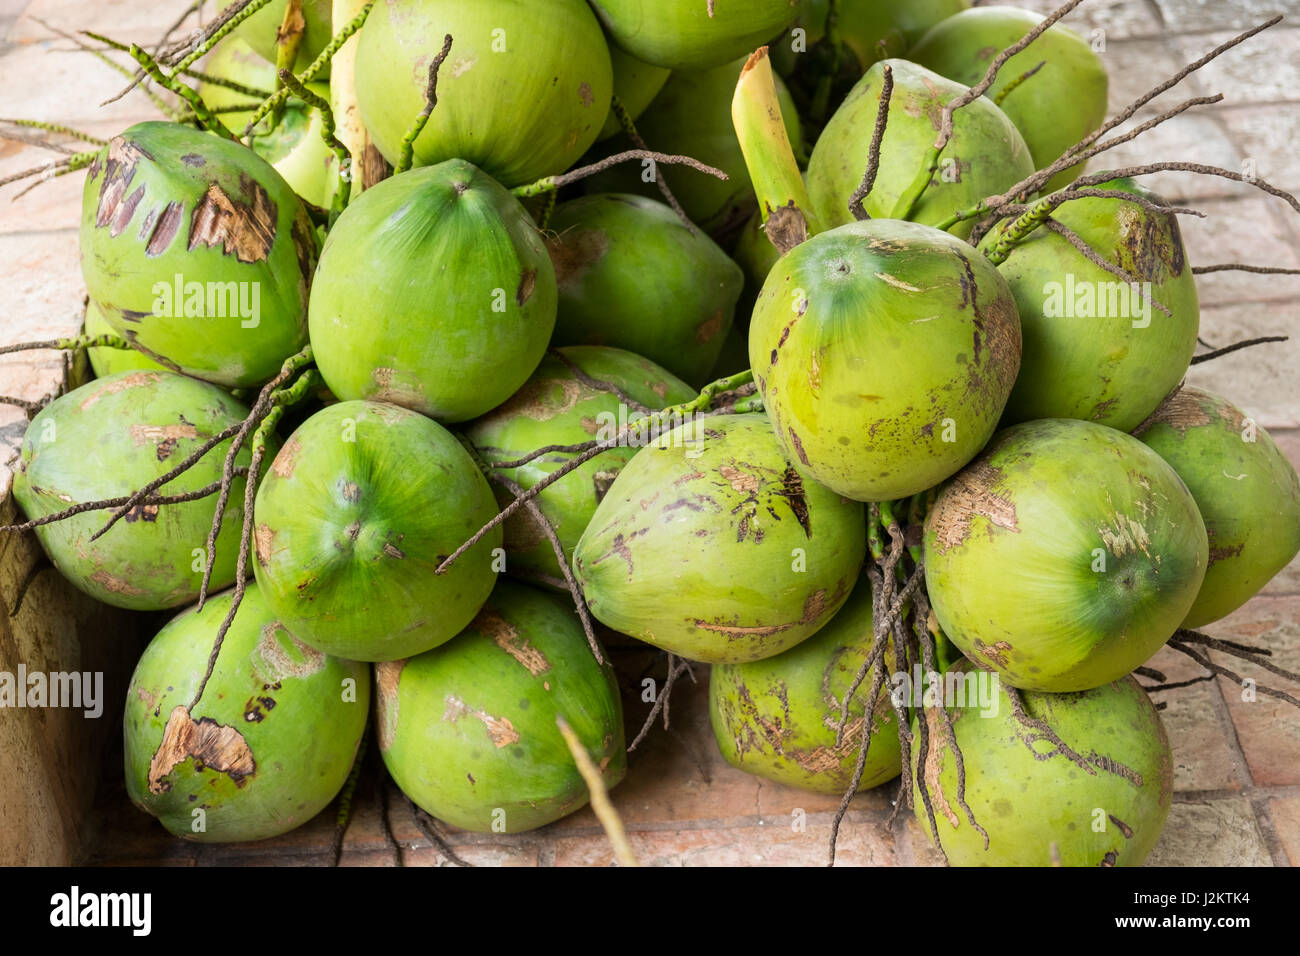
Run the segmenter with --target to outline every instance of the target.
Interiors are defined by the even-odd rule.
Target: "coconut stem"
[[[784,122],[767,48],[763,46],[754,52],[742,68],[732,101],[731,116],[764,224],[764,233],[782,255],[821,230],[791,146]]]
[[[1011,81],[1000,91],[994,99],[995,104],[1000,107],[1009,94],[1017,88],[1024,82],[1035,75],[1045,66],[1047,61],[1043,60],[1033,67]]]
[[[648,150],[648,146],[638,130],[632,118],[617,95],[612,95],[610,107],[624,133],[637,149]],[[684,225],[693,232],[697,232],[697,227],[690,219],[670,188],[663,174],[656,170],[654,181],[665,201],[677,214]]]
[[[891,65],[885,63],[882,69],[883,75],[876,119],[868,152],[868,163],[861,183],[851,196],[849,202],[849,210],[855,220],[862,221],[870,218],[863,206],[863,202],[871,191],[878,173],[883,136],[886,130],[890,103],[894,84]]]
[[[544,177],[532,183],[514,187],[510,192],[517,198],[523,199],[555,191],[623,162],[635,159],[649,160],[661,164],[681,164],[724,181],[729,178],[725,172],[685,155],[666,154],[644,149],[634,149],[618,153],[586,166],[571,170],[563,174]]]
[[[332,200],[328,223],[331,227],[349,203],[353,178],[353,158],[347,146],[337,137],[334,113],[328,101],[311,91],[289,69],[280,69],[279,74],[282,84],[305,102],[309,109],[319,110],[322,117],[321,136],[326,145],[336,155],[338,170],[338,185]]]
[[[68,338],[13,344],[0,347],[0,355],[8,354],[22,351],[47,349],[69,351],[89,348],[106,347],[120,349],[130,349],[130,345],[122,337],[109,333],[97,335],[86,335]]]
[[[276,59],[277,89],[284,81],[280,75],[283,70],[291,72],[296,61],[306,27],[306,22],[302,7],[303,0],[287,0],[283,17],[276,33]],[[279,114],[282,109],[282,105],[277,109],[272,126],[277,125]]]
[[[132,44],[129,53],[141,66],[150,78],[159,85],[183,99],[190,107],[199,121],[206,129],[229,140],[238,142],[233,133],[218,119],[213,115],[196,91],[172,75],[164,74],[158,64],[150,54],[136,44]]]
[[[1240,350],[1264,344],[1289,341],[1290,336],[1264,336],[1240,341],[1232,344],[1192,358],[1190,364],[1197,365],[1213,360]]]
[[[140,71],[134,72],[124,65],[109,57],[103,52],[85,43],[81,38],[37,17],[31,16],[33,20],[45,28],[75,44],[79,49],[90,53],[107,66],[133,81]],[[162,114],[177,120],[183,113],[164,100],[147,86],[140,89]],[[125,52],[129,51],[129,45],[121,44],[104,37],[87,34]]]
[[[453,41],[452,34],[447,34],[440,52],[435,57],[429,66],[424,106],[402,141],[399,158],[393,169],[394,174],[399,174],[411,168],[414,156],[414,143],[422,132],[437,102],[437,84],[439,69],[449,54]]]
[[[340,50],[364,23],[373,4],[371,0],[333,36],[330,42],[317,57],[297,78],[304,84],[311,82],[329,65]],[[255,127],[281,102],[289,96],[289,89],[282,87],[273,93],[259,106],[241,134],[241,139],[249,136]],[[333,92],[335,81],[332,75],[331,80],[331,91]]]
[[[338,867],[341,860],[345,836],[353,815],[354,799],[367,749],[372,721],[372,713],[368,712],[365,727],[357,746],[352,767],[338,798],[334,835],[332,844],[331,867]]]
[[[65,125],[37,120],[14,118],[0,118],[0,123],[5,123],[16,126],[43,130],[72,137],[78,140],[96,145],[101,147],[107,145],[107,140],[95,137]]]
[[[664,726],[666,731],[669,726],[669,715],[668,706],[677,677],[682,673],[690,671],[688,662],[671,653],[667,653],[668,666],[666,680],[662,692],[657,694],[653,705],[637,735],[627,747],[628,754],[635,751],[648,735],[661,711],[664,715]]]
[[[576,734],[562,716],[557,715],[556,724],[589,791],[592,809],[610,841],[619,865],[625,867],[638,867],[640,864],[629,842],[621,819],[609,799],[608,792],[600,773]]]

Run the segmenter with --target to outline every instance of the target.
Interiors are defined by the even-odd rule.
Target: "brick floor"
[[[1289,25],[1268,32],[1143,109],[1141,120],[1192,95],[1223,92],[1226,102],[1183,115],[1094,163],[1094,169],[1160,159],[1196,161],[1238,170],[1249,160],[1258,176],[1287,189],[1300,187],[1300,164],[1294,146],[1300,136],[1300,0],[1090,0],[1065,20],[1083,33],[1105,41],[1113,110],[1234,32],[1281,11]],[[1300,712],[1265,696],[1244,702],[1238,685],[1222,678],[1159,695],[1175,755],[1175,805],[1152,865],[1286,865],[1300,862]],[[684,680],[674,700],[672,730],[655,732],[631,760],[627,780],[612,794],[642,860],[659,865],[821,864],[835,800],[776,786],[731,769],[718,755],[707,722],[704,667],[697,685]],[[139,92],[103,109],[95,105],[122,85],[120,76],[48,32],[35,17],[70,28],[97,29],[125,39],[157,35],[183,4],[175,0],[157,4],[133,0],[34,0],[20,18],[0,3],[0,116],[52,118],[104,136],[155,113]],[[82,295],[76,249],[81,177],[68,175],[10,204],[13,186],[0,199],[0,272],[9,305],[0,339],[14,341],[75,332]],[[116,865],[315,864],[329,860],[334,808],[291,835],[257,844],[213,848],[169,838],[154,822],[131,807],[121,791],[120,754],[108,754],[98,800],[102,836],[87,858]],[[1208,221],[1186,220],[1187,245],[1196,263],[1239,261],[1294,267],[1300,264],[1300,215],[1248,185],[1172,173],[1148,178],[1153,189],[1210,213]],[[1299,342],[1241,354],[1196,368],[1189,380],[1229,395],[1272,431],[1294,462],[1300,463],[1300,391],[1295,387]],[[422,834],[399,792],[381,780],[373,754],[357,793],[355,815],[342,856],[343,866],[449,865],[448,857]],[[1216,346],[1250,335],[1294,331],[1300,279],[1226,274],[1202,276],[1203,337]],[[478,865],[609,865],[611,853],[589,809],[534,833],[503,837],[446,831],[445,838],[459,856]],[[857,797],[840,838],[839,863],[847,865],[934,865],[939,859],[908,814],[890,820],[894,784]],[[1245,608],[1209,629],[1214,635],[1267,644],[1283,667],[1300,668],[1300,563],[1295,563]],[[0,392],[37,398],[57,387],[63,372],[57,357],[0,358]],[[0,143],[0,176],[47,161],[50,155],[15,143]],[[1151,662],[1174,680],[1194,678],[1200,668],[1166,648]],[[22,414],[0,409],[0,459],[22,437]],[[634,695],[628,698],[628,726],[638,725],[646,706]],[[1056,5],[1049,0],[1028,0],[1022,4],[1045,12]],[[397,845],[388,844],[382,820],[387,814]]]

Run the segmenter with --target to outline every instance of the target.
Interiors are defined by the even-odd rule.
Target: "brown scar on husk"
[[[254,531],[254,549],[258,563],[265,567],[268,563],[271,555],[274,538],[274,533],[268,524],[262,523],[257,525]]]
[[[986,460],[977,460],[953,477],[947,490],[939,497],[928,520],[935,533],[940,554],[963,544],[969,537],[972,518],[978,516],[986,518],[992,525],[1014,533],[1019,533],[1017,512],[1014,504],[1007,498],[994,494],[991,489],[1003,476],[1002,470],[988,464]]]
[[[520,736],[508,718],[495,717],[482,710],[471,708],[460,698],[454,695],[446,695],[445,700],[446,707],[442,719],[454,723],[467,714],[474,716],[483,723],[490,739],[496,748],[500,749],[518,741]]]
[[[374,662],[373,666],[375,678],[378,709],[377,729],[381,748],[386,751],[391,747],[397,728],[399,713],[398,688],[402,671],[408,660]]]
[[[811,538],[811,532],[810,513],[808,508],[801,477],[793,466],[788,466],[782,476],[782,489],[780,493],[785,499],[796,519],[804,531],[806,538]]]
[[[1131,432],[1135,437],[1139,437],[1158,424],[1165,424],[1176,430],[1183,437],[1189,428],[1204,426],[1211,422],[1211,418],[1202,405],[1201,396],[1181,388],[1167,397],[1152,415]]]
[[[295,436],[291,436],[282,447],[271,463],[271,471],[278,477],[287,479],[292,477],[302,447],[299,439]]]
[[[131,425],[128,432],[137,448],[146,443],[153,443],[157,445],[157,457],[159,461],[165,460],[180,439],[192,439],[198,436],[197,428],[189,423],[162,426],[142,425]]]
[[[140,521],[151,522],[156,522],[159,511],[159,506],[155,504],[138,504],[123,515],[123,520],[129,523],[134,523]]]
[[[1207,567],[1213,565],[1219,561],[1226,560],[1239,556],[1244,548],[1244,542],[1234,546],[1218,547],[1212,547],[1209,549]]]
[[[202,764],[203,768],[226,774],[238,786],[242,786],[247,778],[256,772],[256,765],[252,752],[242,734],[233,727],[223,725],[205,716],[194,722],[185,706],[179,705],[172,710],[164,730],[162,741],[151,760],[148,775],[148,786],[151,793],[160,794],[171,790],[171,784],[164,779],[177,766],[192,758]]]
[[[807,240],[809,236],[808,222],[804,214],[792,199],[787,203],[774,209],[769,206],[763,232],[783,256],[796,246]]]
[[[159,256],[170,246],[178,233],[183,216],[183,205],[178,201],[171,201],[163,209],[162,213],[158,215],[155,222],[151,222],[155,214],[151,212],[142,226],[141,238],[145,238],[144,230],[152,223],[152,231],[148,236],[145,253],[150,258]]]
[[[786,427],[796,453],[802,464],[807,467],[810,466],[810,462],[804,450],[800,439],[792,427]]]
[[[796,626],[811,624],[821,616],[827,605],[827,597],[824,589],[818,589],[806,598],[803,606],[801,618],[796,621],[773,625],[751,626],[728,625],[697,619],[693,620],[694,626],[702,630],[724,634],[732,639],[757,636],[768,636],[782,632]]]
[[[95,222],[96,228],[102,228],[115,224],[122,214],[122,208],[128,201],[127,193],[134,176],[136,164],[142,157],[152,159],[151,155],[137,144],[128,141],[119,135],[109,142],[103,167],[104,177],[101,183],[97,203]],[[97,158],[90,170],[91,177],[98,174],[99,162]],[[125,220],[116,232],[110,232],[116,237],[125,227]],[[138,195],[131,205],[132,214],[139,199]]]
[[[142,595],[144,591],[128,582],[101,569],[90,575],[89,579],[114,593],[126,595]]]
[[[697,343],[704,344],[712,340],[721,330],[723,323],[723,313],[721,309],[715,311],[697,326],[695,332],[695,339]]]
[[[607,234],[599,230],[576,230],[561,237],[547,240],[546,246],[554,267],[557,285],[562,287],[581,278],[587,269],[602,258],[610,247]]]
[[[721,465],[718,471],[734,490],[750,493],[756,492],[760,486],[760,481],[758,477],[743,471],[732,465]]]
[[[267,683],[275,683],[289,677],[302,678],[319,672],[327,662],[326,655],[302,642],[278,621],[273,621],[262,628],[261,635],[255,650],[256,656],[265,669],[258,667],[258,672],[265,678]],[[280,633],[286,634],[302,660],[294,660],[280,638]]]
[[[953,829],[957,829],[960,824],[959,818],[947,800],[942,788],[940,778],[942,751],[947,748],[947,739],[936,707],[924,707],[923,712],[929,729],[925,773],[925,783],[933,801],[949,822]]]
[[[535,677],[550,670],[552,666],[542,651],[520,636],[518,629],[503,618],[492,608],[485,606],[478,614],[472,626],[491,639],[498,646]]]
[[[123,391],[130,388],[143,387],[160,381],[161,377],[159,372],[141,371],[124,376],[101,386],[83,400],[79,407],[80,411],[85,411],[103,397]]]
[[[979,638],[974,639],[974,649],[981,656],[997,667],[1006,668],[1009,664],[1007,653],[1013,650],[1013,646],[1007,641],[998,641],[990,645],[985,643]]]
[[[1132,839],[1134,834],[1133,829],[1124,822],[1112,814],[1108,814],[1109,819],[1120,831],[1126,839]]]
[[[522,274],[515,295],[516,304],[522,307],[526,303],[533,293],[536,283],[537,269],[534,268],[525,270]]]
[[[1140,551],[1149,558],[1153,557],[1149,549],[1150,541],[1149,536],[1142,524],[1121,512],[1115,512],[1114,517],[1114,527],[1099,527],[1098,533],[1108,551],[1116,557],[1122,557],[1131,552]],[[1158,563],[1158,558],[1153,558]]]
[[[253,263],[266,260],[276,237],[278,208],[264,187],[250,178],[241,176],[241,186],[250,199],[248,203],[237,202],[218,183],[211,183],[192,215],[187,250],[192,251],[199,246],[219,247],[225,255],[234,255],[240,263]]]

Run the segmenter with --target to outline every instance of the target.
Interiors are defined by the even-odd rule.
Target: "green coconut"
[[[660,152],[690,156],[727,174],[726,180],[688,169],[667,171],[673,193],[689,217],[712,235],[725,236],[741,226],[757,207],[751,181],[731,119],[731,103],[745,57],[710,70],[674,72],[636,124],[642,138]],[[660,194],[652,177],[660,171],[630,162],[590,178],[588,188],[595,192],[632,192],[658,198]],[[787,135],[793,144],[802,142],[798,112],[784,84],[777,78],[777,91]],[[620,151],[634,146],[625,138],[610,140],[605,147]]]
[[[926,582],[935,614],[948,637],[968,657],[996,670],[1004,681],[1021,689],[1058,692],[1086,690],[1120,678],[1148,660],[1174,633],[1196,600],[1207,565],[1207,533],[1194,499],[1172,467],[1138,439],[1105,426],[1069,419],[1047,419],[1014,426],[999,433],[984,453],[943,487],[926,518],[924,540]]]
[[[964,796],[977,824],[987,832],[988,841],[969,821],[959,803],[959,780],[956,761],[936,714],[931,716],[924,774],[931,796],[940,844],[953,866],[1140,866],[1159,839],[1173,800],[1173,759],[1157,710],[1131,675],[1079,693],[1050,694],[1026,692],[1021,695],[1027,717],[1043,722],[1090,765],[1085,770],[1016,718],[1005,689],[999,686],[996,715],[950,706],[955,738],[965,766]],[[934,840],[918,785],[914,784],[913,803],[918,825]],[[913,780],[919,782],[921,747],[914,749]],[[919,733],[919,717],[914,723],[913,734]]]
[[[627,464],[601,503],[575,551],[573,566],[593,615],[609,627],[686,658],[713,663],[743,662],[774,656],[808,638],[827,623],[848,598],[866,553],[863,508],[819,485],[778,446],[765,414],[738,414],[689,421],[659,435]]]
[[[137,664],[127,694],[124,719],[125,784],[132,803],[159,820],[174,835],[201,843],[261,840],[283,834],[310,820],[331,802],[346,782],[365,729],[370,699],[369,665],[327,656],[305,644],[276,618],[256,585],[250,582],[201,697],[189,707],[206,671],[215,636],[231,607],[233,592],[215,595],[198,611],[191,607],[174,618],[156,635]]]
[[[633,121],[639,117],[660,92],[670,75],[670,71],[639,60],[614,45],[609,48],[612,63],[613,94]],[[604,140],[623,131],[621,123],[612,109],[597,139]]]
[[[323,117],[319,111],[311,109],[301,100],[290,97],[275,129],[266,132],[271,118],[264,119],[251,135],[250,144],[255,151],[275,167],[299,196],[307,202],[324,209],[330,208],[339,181],[336,156],[322,138]],[[204,62],[204,73],[270,93],[276,86],[275,68],[236,35],[220,42]],[[219,113],[219,118],[235,135],[241,135],[261,102],[250,96],[208,80],[198,83],[197,91],[210,109],[247,105],[249,110]],[[308,90],[329,102],[328,82],[307,83]]]
[[[842,794],[850,787],[862,742],[866,707],[877,666],[872,666],[850,704],[848,721],[838,744],[843,700],[873,644],[871,586],[863,580],[831,622],[807,640],[776,656],[748,663],[714,665],[710,675],[710,717],[714,736],[725,759],[736,768],[776,782],[818,792]],[[859,790],[877,786],[900,775],[901,754],[896,717],[890,703],[891,683],[887,678],[874,705],[869,752],[859,783]],[[892,651],[884,666],[893,667]]]
[[[1208,538],[1208,567],[1199,593],[1182,624],[1195,628],[1219,619],[1243,605],[1300,552],[1300,477],[1269,434],[1237,407],[1221,397],[1196,388],[1184,387],[1168,399],[1134,434],[1169,463],[1187,485],[1204,520]]]
[[[903,217],[897,206],[925,166],[926,154],[935,142],[944,105],[968,89],[910,61],[892,59],[876,63],[860,79],[826,125],[810,156],[806,179],[814,210],[826,228],[856,221],[848,205],[863,178],[883,86],[884,65],[890,66],[894,80],[886,130],[881,142],[879,172],[862,206],[871,218]],[[989,196],[1003,191],[1032,174],[1034,167],[1027,145],[1010,119],[988,97],[980,97],[953,114],[953,133],[928,186],[906,218],[933,226]],[[964,238],[971,233],[973,222],[956,223],[949,231]]]
[[[37,414],[28,427],[13,477],[13,495],[29,519],[35,520],[87,502],[126,497],[175,468],[213,436],[245,420],[249,409],[218,387],[163,370],[129,370],[95,380],[54,400]],[[137,504],[101,538],[90,540],[110,518],[109,510],[89,511],[36,528],[36,534],[55,567],[76,587],[106,604],[137,610],[166,610],[196,599],[204,571],[205,548],[217,500],[214,496],[178,504]],[[215,590],[234,582],[243,516],[244,478],[235,478],[218,539],[210,584]],[[162,489],[161,494],[174,495],[198,490],[220,480],[228,441],[220,444]],[[246,444],[235,463],[247,468],[252,454]]]
[[[1041,227],[1017,244],[997,269],[1011,286],[1021,318],[1024,350],[1020,373],[1007,405],[1006,423],[1056,417],[1092,420],[1128,432],[1141,423],[1184,378],[1195,350],[1199,325],[1199,306],[1195,278],[1188,262],[1176,216],[1114,198],[1087,198],[1065,202],[1052,217],[1087,242],[1103,259],[1135,278],[1136,285],[1093,263],[1064,236]],[[1120,178],[1098,188],[1126,192],[1156,203],[1163,201],[1131,180]],[[981,241],[980,250],[990,251],[1004,233],[1005,222]]]
[[[1102,59],[1086,40],[1067,27],[1057,22],[1002,66],[987,95],[995,101],[1023,134],[1037,169],[1045,168],[1102,124],[1108,109],[1108,75]],[[1044,19],[1040,14],[1011,6],[983,6],[956,13],[931,28],[907,54],[908,58],[956,82],[972,86],[983,79],[994,57],[1020,40]],[[1054,176],[1045,187],[1048,192],[1064,187],[1083,171],[1083,162]]]
[[[269,605],[294,633],[320,651],[357,660],[392,660],[417,654],[448,641],[474,617],[492,589],[498,569],[501,532],[496,527],[441,576],[434,569],[497,513],[492,492],[472,458],[449,431],[418,413],[385,403],[346,400],[319,411],[293,432],[270,466],[258,490],[255,506],[255,572]]]
[[[105,378],[116,373],[133,370],[155,370],[168,371],[165,367],[134,349],[123,349],[108,347],[93,347],[87,349],[87,355],[97,378]],[[88,301],[84,321],[84,334],[93,336],[104,335],[117,335],[116,331],[103,317],[94,303]]]
[[[610,384],[633,401],[653,410],[687,402],[697,395],[693,389],[653,362],[619,349],[591,346],[572,346],[547,356],[527,383],[509,400],[465,427],[465,434],[489,462],[516,460],[542,447],[573,445],[592,440],[614,438],[623,427],[643,417],[643,412],[626,404],[619,394],[594,383]],[[556,532],[569,562],[575,546],[616,476],[637,451],[635,447],[616,447],[596,456],[542,491],[536,501]],[[562,573],[551,543],[529,511],[525,508],[504,523],[504,542],[508,556],[507,569],[558,576]],[[572,453],[552,452],[516,468],[502,469],[500,474],[528,489],[572,459]],[[585,379],[571,369],[567,363],[577,367]]]
[[[307,344],[307,290],[316,261],[316,238],[305,208],[285,179],[261,157],[244,146],[177,123],[151,121],[135,125],[103,147],[89,168],[84,189],[80,240],[82,272],[90,297],[116,332],[143,349],[164,356],[187,373],[227,387],[240,388],[261,384],[278,372],[284,360]]]
[[[285,16],[288,0],[271,0],[264,7],[239,24],[232,34],[243,41],[265,61],[273,65],[277,60],[277,36]],[[304,30],[293,69],[299,74],[318,57],[332,39],[332,0],[301,0],[301,10],[304,21]],[[329,77],[328,64],[322,78]]]
[[[707,235],[684,224],[674,211],[662,202],[628,194],[602,194],[582,197],[558,206],[551,219],[547,248],[555,268],[558,300],[554,342],[561,345],[608,345],[647,357],[693,385],[705,384],[731,327],[744,280],[740,269]]]
[[[840,39],[852,54],[861,73],[880,59],[904,56],[913,44],[935,24],[969,7],[971,0],[910,0],[906,3],[885,4],[875,0],[840,0],[837,26]],[[803,66],[802,54],[810,52],[824,37],[830,0],[806,0],[797,19],[784,37],[772,44],[773,67],[783,74],[791,73]]]
[[[425,104],[429,66],[450,33],[454,43],[438,77],[438,104],[414,145],[415,165],[432,165],[455,157],[470,161],[511,188],[567,169],[594,143],[607,118],[613,85],[609,52],[598,22],[584,0],[474,0],[411,0],[402,4],[376,3],[361,33],[356,60],[356,94],[360,115],[377,148],[391,165],[397,162],[403,141]]]
[[[328,235],[313,285],[309,311],[311,339],[317,364],[330,389],[341,399],[369,399],[395,403],[447,422],[464,421],[490,410],[518,390],[540,363],[556,321],[556,275],[535,225],[519,202],[495,180],[464,160],[451,160],[387,178],[352,201]]]
[[[980,451],[996,428],[1021,359],[1019,322],[1010,289],[994,267],[966,243],[931,227],[894,220],[869,220],[826,231],[799,245],[779,261],[762,288],[750,325],[749,357],[782,448],[815,479],[836,492],[864,502],[897,499],[928,489],[957,471]]]
[[[395,782],[414,802],[436,818],[469,831],[515,833],[534,829],[574,812],[588,802],[588,791],[556,723],[563,717],[600,771],[606,787],[614,786],[625,776],[626,758],[621,704],[613,671],[595,660],[569,600],[503,580],[474,621],[450,643],[409,660],[377,664],[376,723],[382,757]]]
[[[591,0],[592,6],[614,43],[641,60],[673,70],[694,70],[709,69],[751,52],[791,25],[806,0],[711,0],[707,3],[686,0]]]

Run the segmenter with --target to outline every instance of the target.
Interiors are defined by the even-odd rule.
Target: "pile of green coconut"
[[[1300,479],[1264,429],[1229,397],[1183,385],[1198,352],[1197,273],[1217,266],[1188,261],[1174,206],[1139,183],[1169,169],[1247,181],[1300,211],[1294,197],[1229,170],[1164,161],[1107,171],[1098,155],[1206,100],[1133,119],[1152,98],[1275,20],[1233,38],[1107,120],[1108,79],[1096,42],[1059,22],[1080,0],[1049,15],[958,0],[240,0],[206,23],[130,44],[102,36],[161,107],[159,116],[58,160],[52,174],[85,173],[80,256],[88,297],[84,335],[30,346],[88,352],[96,377],[35,408],[15,467],[14,495],[53,565],[77,588],[113,607],[174,614],[139,658],[124,706],[125,776],[130,799],[181,839],[248,842],[287,833],[350,792],[368,739],[399,789],[435,821],[464,830],[514,833],[547,825],[591,802],[630,863],[613,799],[683,672],[708,678],[711,725],[723,757],[742,772],[842,798],[883,786],[953,865],[1137,865],[1157,843],[1172,801],[1172,757],[1153,695],[1172,689],[1147,662],[1166,645],[1237,681],[1211,649],[1259,665],[1269,650],[1219,642],[1196,629],[1239,609],[1300,551]],[[650,646],[665,677],[624,712],[620,656]],[[77,131],[38,122],[60,142]]]

